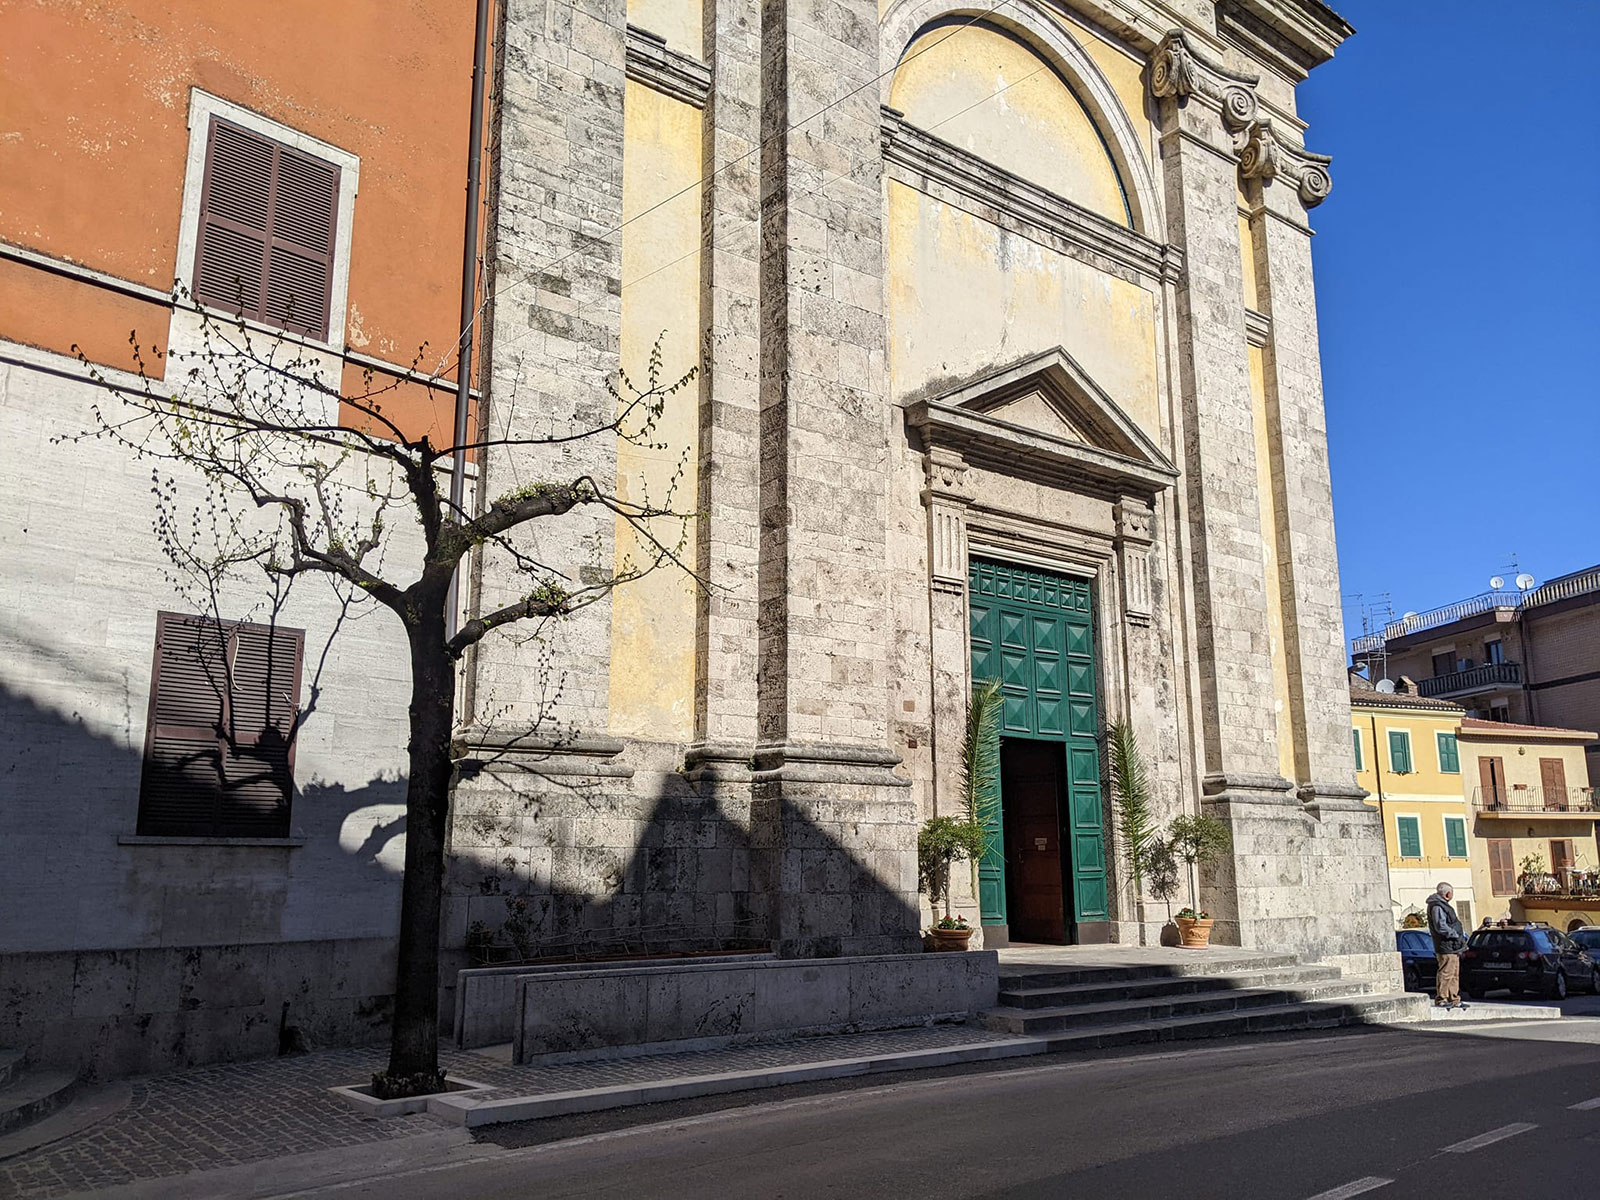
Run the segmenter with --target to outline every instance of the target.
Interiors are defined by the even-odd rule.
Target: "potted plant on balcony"
[[[1174,855],[1188,865],[1191,904],[1177,914],[1176,920],[1184,947],[1203,947],[1208,945],[1213,921],[1209,914],[1198,907],[1198,867],[1212,865],[1229,847],[1231,839],[1227,826],[1216,818],[1201,814],[1183,814],[1173,819],[1169,827],[1169,835]]]
[[[999,805],[999,730],[1001,697],[999,680],[974,681],[959,769],[961,808],[959,816],[936,816],[925,822],[918,836],[919,875],[935,910],[944,909],[930,932],[933,950],[966,950],[974,929],[965,919],[952,913],[950,878],[952,866],[959,861],[978,862],[989,849],[989,830]]]

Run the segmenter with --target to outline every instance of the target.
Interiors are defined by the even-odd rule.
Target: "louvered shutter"
[[[298,710],[303,634],[297,630],[244,624],[222,625],[202,618],[163,613],[158,616],[156,659],[138,821],[139,834],[161,836],[279,837],[288,835],[292,785],[294,717]]]
[[[164,612],[158,616],[157,642],[144,767],[141,783],[138,832],[146,835],[201,836],[211,834],[216,824],[222,765],[219,736],[226,709],[226,634],[213,624]]]
[[[302,634],[282,628],[243,624],[233,627],[232,686],[227,738],[221,752],[223,776],[220,821],[230,836],[286,836],[289,831],[289,804],[292,791],[292,733],[298,700]]]
[[[197,302],[323,339],[328,332],[340,168],[215,117],[208,136],[194,287]]]
[[[1491,875],[1491,891],[1498,896],[1512,895],[1515,891],[1515,877],[1511,842],[1506,839],[1496,839],[1487,841]]]

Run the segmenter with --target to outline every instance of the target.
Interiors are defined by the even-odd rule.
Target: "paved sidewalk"
[[[0,1197],[44,1198],[242,1165],[282,1157],[438,1133],[445,1127],[431,1115],[373,1118],[358,1113],[326,1089],[365,1080],[386,1061],[380,1046],[200,1068],[130,1081],[132,1093],[128,1108],[79,1134],[0,1163]],[[801,1039],[688,1053],[523,1067],[513,1066],[494,1053],[445,1053],[442,1061],[449,1076],[491,1085],[493,1090],[476,1095],[485,1100],[647,1084],[693,1075],[778,1069],[845,1057],[935,1051],[997,1036],[973,1026],[944,1025],[904,1030]]]

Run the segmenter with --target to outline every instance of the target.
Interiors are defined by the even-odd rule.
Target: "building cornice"
[[[627,78],[696,108],[704,108],[709,97],[712,79],[711,70],[704,62],[668,47],[664,37],[630,24],[626,29],[625,66]]]
[[[1225,0],[1217,6],[1217,29],[1228,42],[1296,84],[1305,78],[1311,69],[1330,59],[1341,43],[1355,31],[1332,9],[1314,0]]]
[[[901,112],[886,106],[882,110],[882,143],[885,160],[899,181],[987,220],[999,213],[1032,240],[1066,243],[1094,259],[1106,260],[1154,282],[1176,282],[1183,274],[1182,252],[1106,218],[908,123]]]

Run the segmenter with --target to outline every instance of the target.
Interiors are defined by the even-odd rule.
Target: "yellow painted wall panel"
[[[890,365],[894,394],[899,400],[964,384],[984,373],[1057,346],[1064,347],[1146,433],[1160,440],[1156,340],[1157,299],[1150,291],[1013,234],[898,183],[889,183]]]
[[[665,38],[669,47],[696,58],[703,58],[703,6],[700,0],[627,0],[627,19],[630,24]]]
[[[1132,225],[1123,184],[1101,135],[1085,110],[1048,62],[1017,40],[989,28],[943,26],[922,35],[908,47],[890,90],[890,102],[914,125],[1121,224]]]
[[[1276,535],[1277,515],[1272,473],[1272,452],[1266,406],[1264,354],[1262,348],[1252,346],[1248,350],[1261,532],[1262,566],[1266,589],[1268,633],[1271,653],[1278,764],[1283,778],[1293,781],[1297,778],[1294,753],[1294,713],[1291,704],[1279,560]]]
[[[626,91],[623,193],[622,293],[621,356],[623,370],[643,388],[652,349],[660,338],[663,382],[675,381],[698,363],[699,288],[701,112],[631,81]],[[611,732],[620,735],[683,743],[693,735],[695,581],[677,566],[668,565],[623,586],[613,595],[610,692]],[[697,390],[692,383],[669,398],[646,446],[618,439],[618,488],[620,497],[689,513],[696,503]],[[616,569],[648,560],[649,550],[631,526],[619,517],[616,526]],[[667,546],[682,544],[682,561],[694,563],[693,525],[660,517],[651,529]]]

